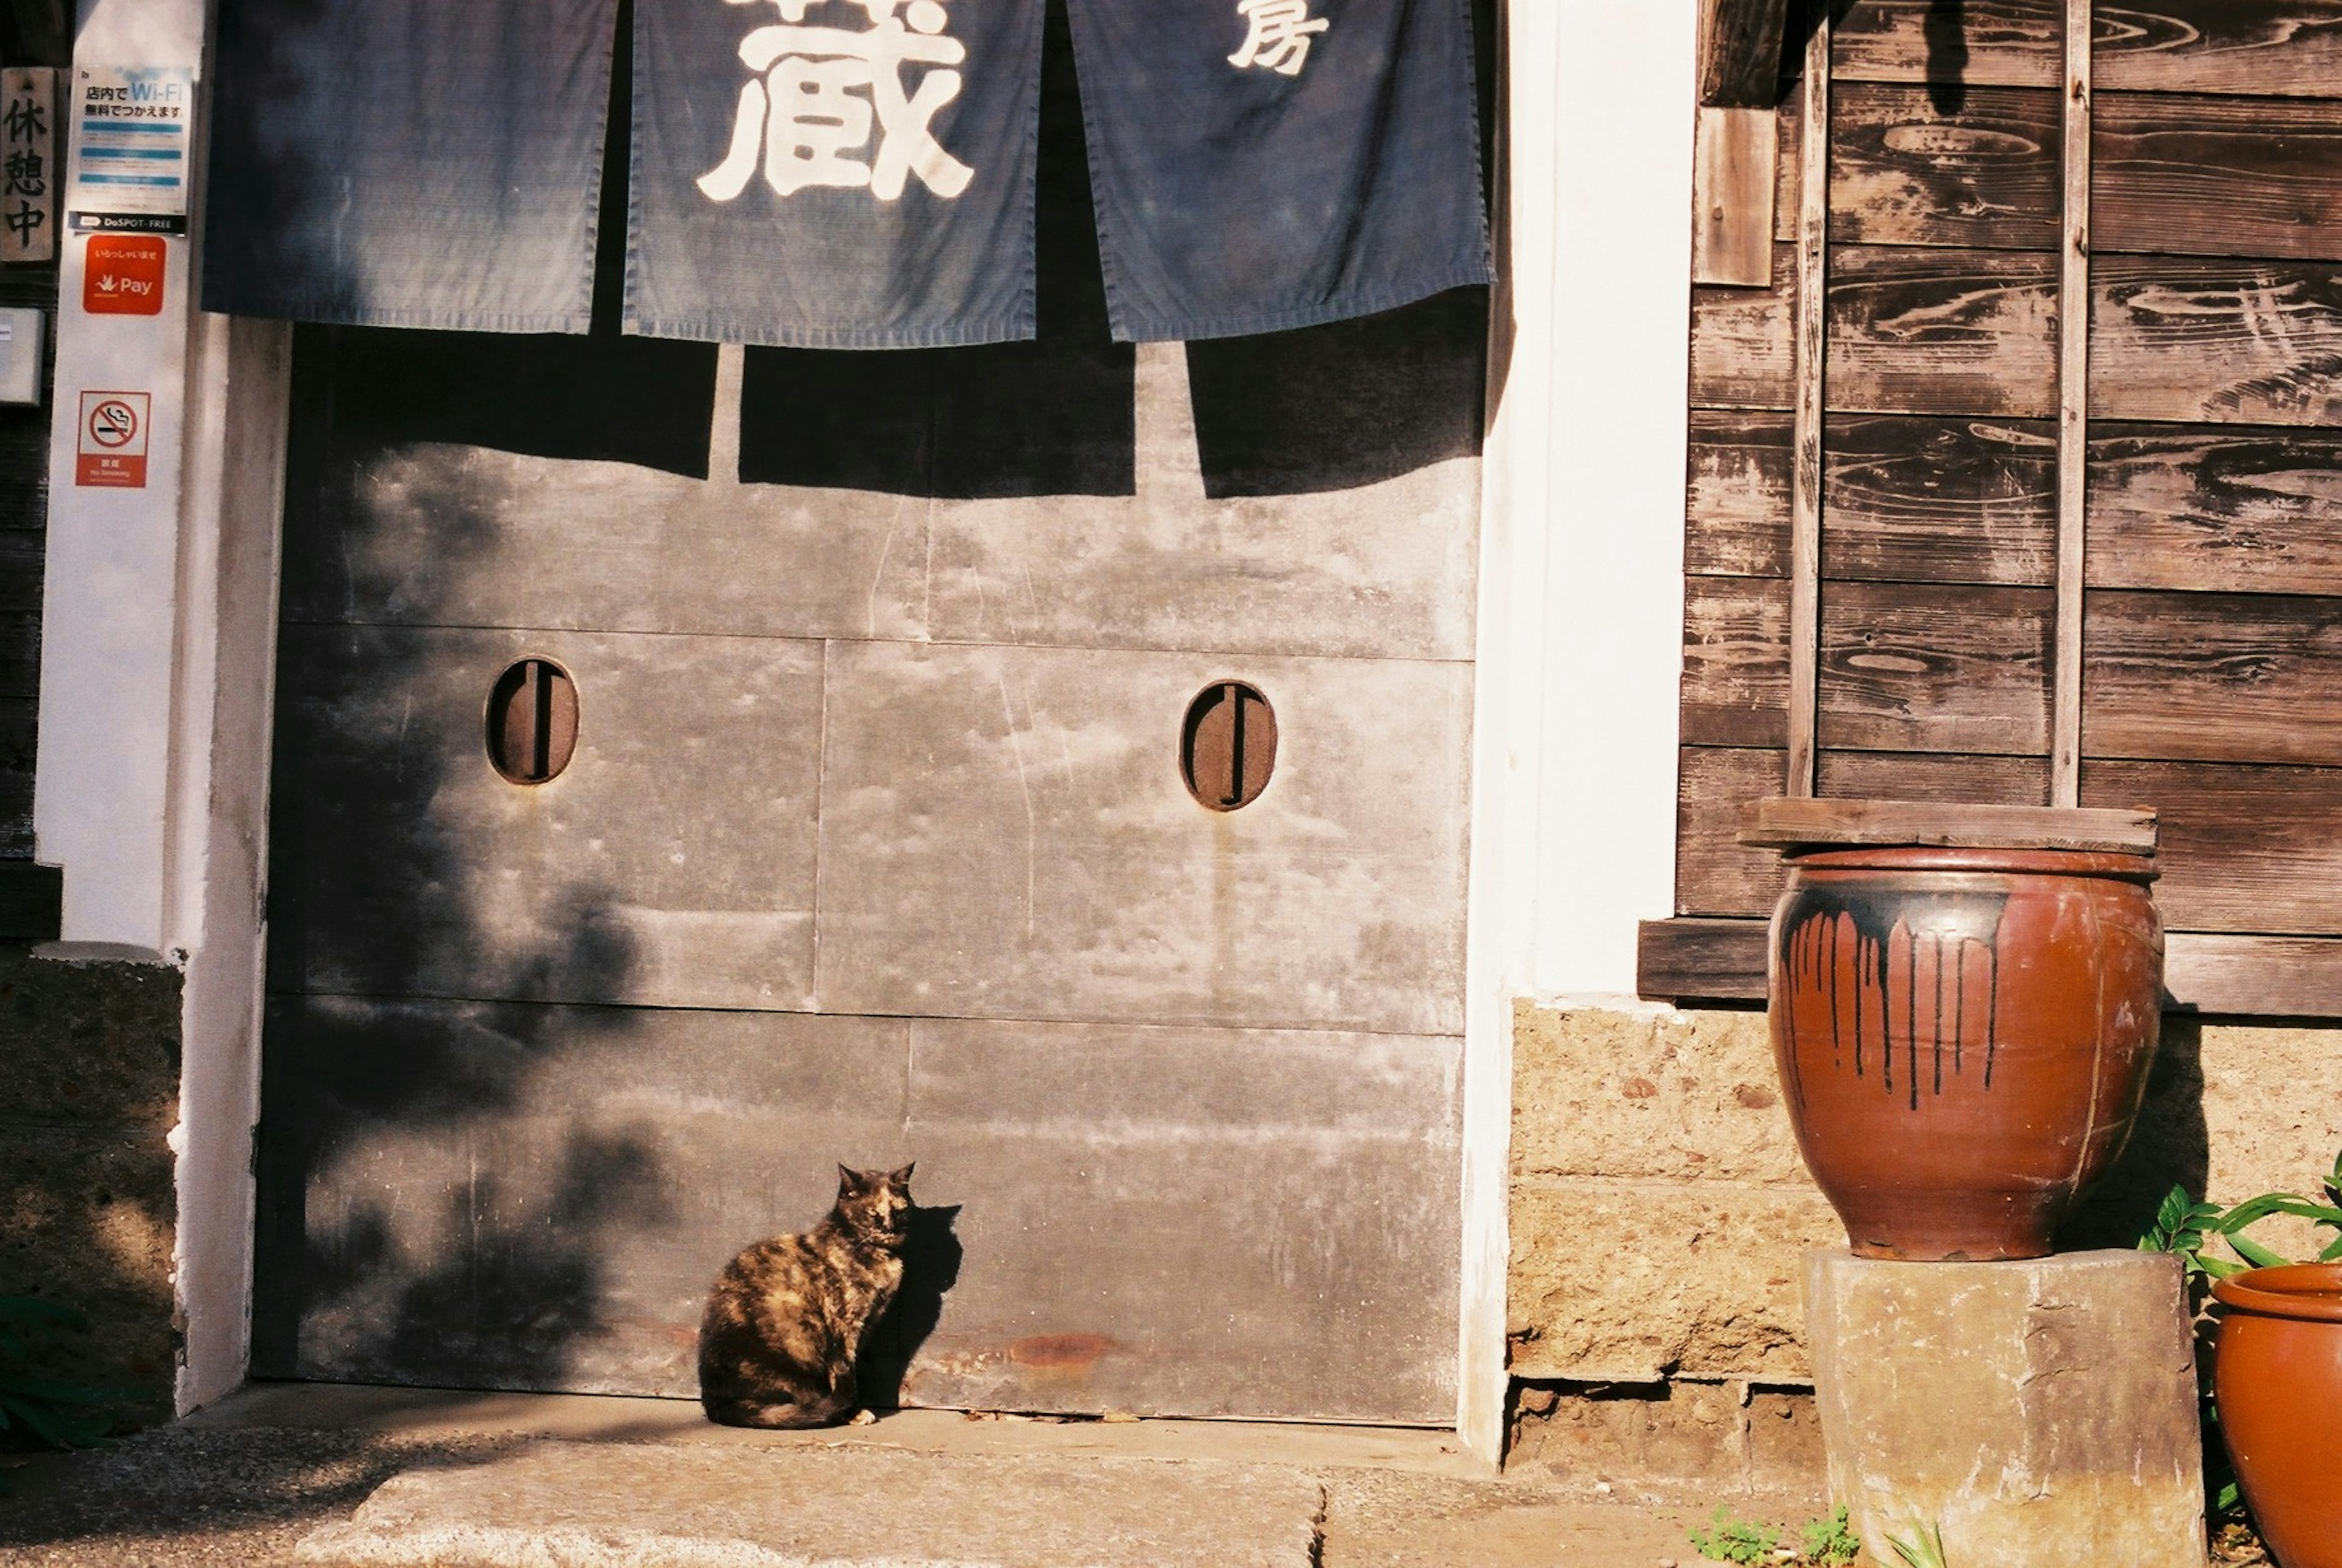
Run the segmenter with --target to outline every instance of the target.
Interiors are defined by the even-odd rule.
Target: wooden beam
[[[1828,137],[1832,27],[1827,0],[1809,0],[1811,32],[1806,51],[1800,104],[1801,156],[1794,369],[1793,460],[1787,794],[1810,797],[1816,788],[1821,517],[1824,479],[1823,450],[1827,306]]]
[[[1698,112],[1695,164],[1693,270],[1695,284],[1761,288],[1770,286],[1779,122],[1772,109],[1703,108]]]
[[[1712,107],[1768,107],[1777,101],[1789,0],[1705,0],[1702,10],[1700,103]]]
[[[2167,937],[2164,1002],[2167,1011],[2245,1017],[2342,1018],[2342,939],[2174,933]],[[1680,919],[1644,922],[1638,933],[1638,992],[1646,999],[1682,1002],[1762,1002],[1767,996],[1767,923],[1758,919]]]
[[[2059,313],[2059,442],[2055,663],[2052,684],[2052,805],[2078,806],[2083,702],[2090,319],[2091,91],[2092,0],[2064,0],[2066,74],[2063,115],[2064,215]]]

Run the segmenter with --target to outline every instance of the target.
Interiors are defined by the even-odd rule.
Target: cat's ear
[[[865,1184],[862,1174],[840,1163],[837,1167],[840,1175],[839,1193],[843,1195],[860,1191]]]
[[[916,1166],[916,1160],[889,1174],[889,1183],[898,1188],[906,1187],[911,1178]]]

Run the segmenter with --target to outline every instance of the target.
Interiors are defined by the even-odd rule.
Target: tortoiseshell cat
[[[743,1250],[718,1276],[707,1301],[698,1341],[701,1402],[709,1420],[727,1425],[772,1428],[822,1426],[846,1419],[856,1408],[857,1360],[867,1331],[890,1303],[903,1279],[902,1253],[913,1206],[907,1186],[914,1165],[892,1172],[858,1172],[841,1164],[838,1194],[832,1212],[809,1232],[764,1240]]]

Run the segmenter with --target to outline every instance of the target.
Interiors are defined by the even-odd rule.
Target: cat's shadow
[[[941,1320],[944,1298],[956,1283],[964,1250],[954,1231],[962,1205],[914,1208],[903,1250],[904,1279],[895,1299],[873,1330],[864,1348],[858,1371],[859,1403],[873,1409],[898,1409],[911,1361]]]

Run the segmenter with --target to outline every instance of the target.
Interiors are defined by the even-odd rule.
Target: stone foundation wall
[[[1781,1465],[1754,1457],[1776,1396],[1796,1403],[1809,1380],[1800,1280],[1807,1250],[1846,1245],[1844,1229],[1805,1173],[1779,1098],[1762,1010],[1549,1010],[1522,1003],[1516,1010],[1508,1336],[1516,1394],[1514,1461],[1618,1477],[1676,1478],[1705,1454],[1719,1484],[1775,1485]],[[2342,1026],[2276,1026],[2167,1016],[2144,1114],[2123,1160],[2068,1222],[2060,1247],[2131,1246],[2175,1181],[2230,1204],[2266,1189],[2312,1191],[2342,1144]],[[1794,1443],[1767,1448],[1794,1473],[1805,1462]],[[2274,1224],[2257,1230],[2282,1250],[2300,1241]]]
[[[133,1424],[170,1415],[179,1334],[174,1327],[175,1161],[166,1138],[178,1119],[181,976],[165,965],[37,957],[20,944],[0,951],[0,1294],[33,1295],[75,1307],[90,1318],[88,1330],[70,1334],[46,1357],[42,1371],[69,1381],[135,1390],[138,1396],[125,1414]]]

